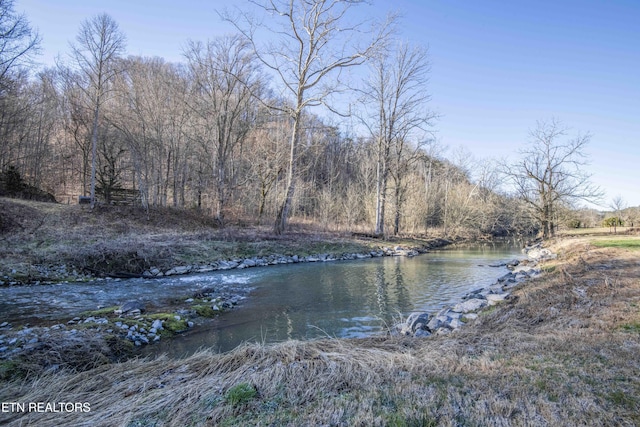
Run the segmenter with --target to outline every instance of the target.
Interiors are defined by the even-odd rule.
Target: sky
[[[614,197],[621,196],[628,206],[640,206],[640,1],[636,0],[465,0],[411,0],[375,1],[356,10],[364,17],[383,17],[390,12],[400,12],[399,36],[411,43],[428,47],[431,66],[428,90],[431,95],[430,108],[440,115],[434,126],[439,143],[453,153],[463,148],[475,158],[518,160],[518,151],[530,141],[529,133],[539,121],[558,119],[569,129],[567,138],[590,133],[591,139],[586,151],[591,163],[587,168],[593,182],[606,192],[600,208],[607,209]],[[83,20],[105,12],[115,20],[127,37],[127,53],[131,55],[158,56],[172,62],[183,62],[182,51],[188,40],[203,41],[234,32],[231,25],[222,21],[217,12],[227,8],[250,6],[248,0],[153,0],[15,0],[15,9],[26,16],[42,37],[42,54],[39,59],[45,67],[53,65],[56,57],[65,58]]]

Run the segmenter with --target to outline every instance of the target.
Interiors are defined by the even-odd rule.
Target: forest
[[[498,161],[473,159],[465,152],[451,153],[441,144],[437,131],[437,114],[430,110],[428,49],[395,38],[393,29],[399,19],[392,16],[355,33],[347,15],[359,1],[269,2],[261,6],[264,13],[278,18],[259,30],[271,33],[270,43],[259,43],[257,24],[247,15],[223,15],[238,29],[237,33],[209,40],[187,42],[182,63],[172,63],[160,58],[126,55],[126,36],[107,13],[85,19],[65,56],[53,67],[42,69],[33,66],[41,37],[29,26],[28,17],[16,14],[12,0],[2,0],[0,62],[0,169],[5,193],[11,193],[11,182],[49,194],[61,203],[135,204],[147,211],[159,207],[200,210],[221,225],[273,225],[275,233],[285,232],[290,222],[315,225],[329,231],[344,230],[381,235],[422,234],[435,229],[450,234],[472,231],[486,235],[528,234],[543,230],[552,233],[561,224],[598,225],[602,220],[594,210],[575,211],[573,201],[591,199],[599,194],[591,187],[566,194],[551,183],[527,183],[526,160],[519,165],[501,165]],[[566,134],[562,125],[554,120],[539,123],[533,140],[556,145]],[[582,164],[565,162],[557,166],[563,181],[584,182],[585,174],[565,172]],[[589,139],[578,140],[562,145],[571,160]]]

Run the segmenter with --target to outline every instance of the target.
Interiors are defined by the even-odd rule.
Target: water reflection
[[[514,247],[488,246],[435,252],[414,258],[384,258],[362,261],[291,265],[264,269],[251,283],[256,289],[240,309],[231,312],[175,341],[153,349],[154,352],[168,352],[174,355],[187,354],[192,349],[204,346],[226,351],[245,341],[276,342],[288,339],[308,339],[326,336],[337,337],[362,337],[381,331],[412,311],[434,311],[445,305],[455,302],[466,292],[492,283],[507,269],[488,267],[494,263],[512,259],[519,254]]]
[[[0,310],[5,320],[39,318],[67,320],[75,314],[101,306],[115,305],[131,299],[139,299],[151,307],[167,299],[190,294],[202,289],[222,286],[254,289],[240,307],[212,320],[197,319],[198,326],[177,339],[148,347],[152,352],[168,352],[175,356],[186,355],[201,347],[209,347],[219,351],[227,351],[246,341],[273,342],[291,339],[308,339],[326,336],[347,337],[360,337],[381,331],[412,311],[433,311],[458,300],[466,292],[491,283],[507,271],[503,268],[493,268],[488,265],[512,259],[519,254],[515,247],[503,245],[485,245],[471,248],[438,251],[412,258],[389,257],[366,260],[286,265],[219,272],[154,280],[98,281],[86,284],[63,284],[32,287],[0,288]]]

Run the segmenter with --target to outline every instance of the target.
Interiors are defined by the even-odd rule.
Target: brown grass
[[[221,260],[272,255],[295,255],[361,253],[387,245],[428,246],[434,239],[394,239],[390,240],[355,238],[349,234],[322,232],[310,226],[293,225],[290,232],[279,236],[273,234],[270,227],[262,226],[218,228],[214,220],[195,210],[159,208],[147,212],[140,208],[124,206],[99,206],[92,211],[86,206],[56,204],[0,198],[0,246],[0,272],[17,270],[21,282],[33,282],[47,279],[33,266],[64,265],[90,274],[118,276],[140,275],[151,266],[166,270],[179,265],[199,265]]]
[[[385,337],[356,340],[293,341],[269,346],[247,345],[225,354],[202,352],[184,360],[136,360],[96,368],[83,373],[61,373],[42,376],[32,382],[7,382],[0,393],[0,401],[51,401],[90,402],[92,412],[69,414],[0,414],[0,420],[12,425],[137,426],[237,425],[288,426],[436,426],[480,425],[485,426],[640,425],[640,256],[635,252],[573,243],[557,245],[561,255],[552,272],[519,288],[513,300],[484,313],[474,322],[453,335],[424,339]],[[229,391],[246,384],[258,393],[241,400],[229,399]]]

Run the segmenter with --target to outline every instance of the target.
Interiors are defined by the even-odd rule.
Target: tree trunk
[[[297,149],[299,138],[301,113],[295,112],[293,119],[293,127],[290,145],[289,166],[287,177],[287,184],[285,198],[282,204],[278,210],[274,227],[274,233],[278,235],[282,234],[286,229],[295,190],[296,169],[297,157]]]
[[[98,98],[96,102],[96,106],[94,112],[91,142],[92,140],[92,155],[91,176],[90,191],[91,205],[91,209],[95,208],[96,201],[95,197],[96,175],[96,167],[97,145],[98,120],[99,116],[99,107],[100,99]]]
[[[384,235],[384,216],[386,205],[386,201],[387,183],[388,177],[385,159],[382,158],[382,154],[379,152],[378,156],[377,171],[376,194],[376,218],[375,235]]]

